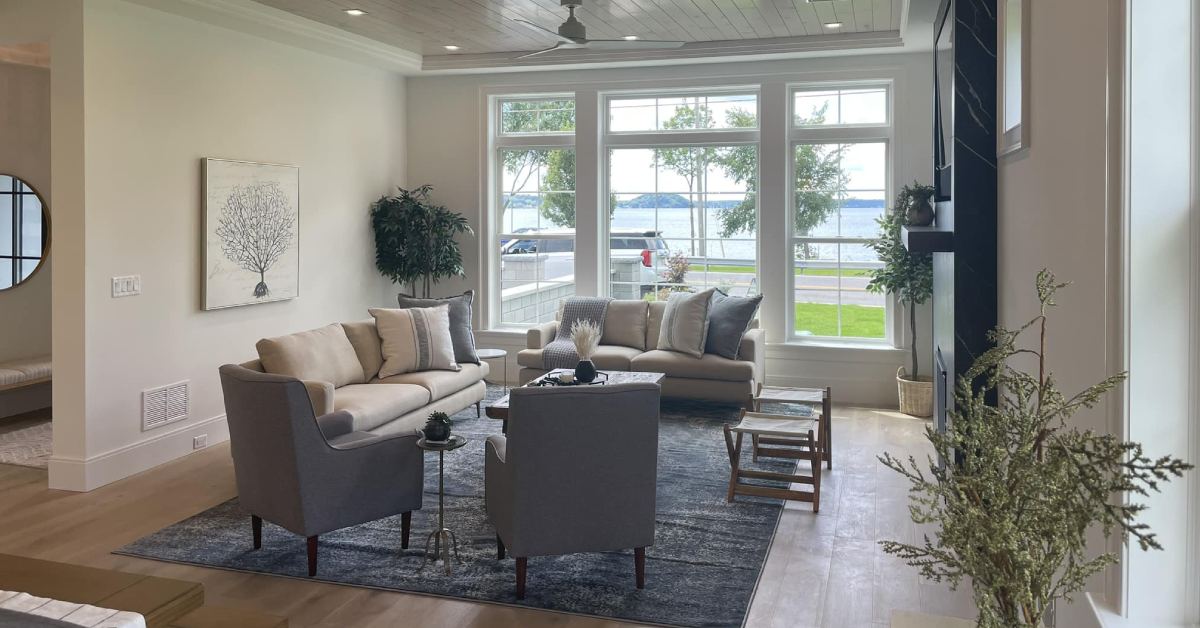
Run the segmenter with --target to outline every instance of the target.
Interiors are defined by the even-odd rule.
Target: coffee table
[[[417,440],[417,445],[421,450],[437,452],[439,457],[438,529],[431,532],[427,538],[425,549],[426,560],[435,564],[439,557],[443,562],[447,576],[451,573],[450,551],[452,546],[455,560],[462,563],[458,553],[456,537],[453,532],[445,527],[444,520],[444,453],[463,447],[467,443],[467,439],[458,435],[453,435],[445,442],[428,442],[423,435]],[[433,554],[429,551],[431,543],[433,547]]]
[[[832,469],[832,450],[831,419],[832,411],[831,388],[811,388],[764,386],[760,383],[756,392],[750,399],[749,411],[763,413],[763,404],[770,403],[797,405],[808,408],[820,422],[818,446],[828,469]],[[762,447],[764,445],[802,446],[803,443],[793,441],[783,437],[753,435],[752,440],[753,460],[757,461],[760,456],[770,456],[779,451]]]
[[[636,372],[609,370],[599,370],[598,373],[607,374],[607,379],[603,383],[590,385],[607,385],[629,383],[651,383],[660,384],[666,376],[664,373],[646,372]],[[509,415],[509,396],[507,394],[488,405],[485,413],[489,418],[502,421],[502,431],[506,434]],[[559,372],[570,372],[572,369],[554,369],[526,383],[525,386],[530,386],[550,377],[556,377]],[[565,390],[575,386],[563,386]]]
[[[723,429],[731,466],[731,473],[726,501],[733,502],[736,494],[811,502],[814,513],[819,512],[820,498],[822,452],[818,445],[822,423],[816,416],[809,418],[786,415],[774,415],[743,410],[738,425],[724,425]],[[796,449],[773,452],[768,455],[810,461],[811,475],[806,475],[742,469],[740,464],[743,434],[750,434],[753,439],[766,438],[786,439],[790,445],[800,446]],[[804,491],[743,483],[741,479],[770,480],[812,485],[812,491]]]

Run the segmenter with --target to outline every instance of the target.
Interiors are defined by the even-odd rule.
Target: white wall
[[[48,68],[0,63],[0,172],[19,176],[42,194],[52,212],[50,174],[50,73]],[[35,274],[17,287],[0,292],[0,362],[10,359],[51,354],[51,270],[48,258]],[[0,408],[0,417],[6,413]]]
[[[488,203],[481,181],[481,168],[485,167],[486,138],[484,130],[486,93],[502,89],[532,92],[554,90],[628,88],[652,89],[661,86],[765,84],[769,82],[840,81],[873,78],[895,78],[895,125],[893,184],[897,186],[915,179],[929,181],[932,160],[930,59],[921,53],[765,62],[737,62],[689,66],[647,67],[563,72],[535,72],[410,78],[408,93],[408,181],[412,184],[433,183],[435,200],[467,215],[478,232]],[[895,368],[907,362],[906,353],[892,349],[858,350],[777,345],[768,350],[768,379],[777,383],[833,386],[836,401],[894,408],[896,404]],[[481,290],[480,240],[487,235],[479,232],[475,238],[462,242],[468,279],[439,285],[439,292],[449,293],[469,286]],[[479,332],[481,346],[500,346],[514,353],[524,347],[524,336],[498,332]],[[930,314],[924,307],[919,322],[924,367],[930,366]],[[509,378],[516,380],[515,358],[509,358]],[[476,327],[483,325],[480,308],[476,310]],[[901,343],[907,343],[907,331],[902,330]]]
[[[51,486],[86,490],[190,452],[192,435],[208,433],[210,444],[225,437],[217,366],[253,358],[256,339],[367,316],[366,307],[388,302],[389,288],[373,266],[373,243],[366,211],[371,202],[404,181],[404,78],[389,73],[116,0],[92,0],[83,6],[86,195],[85,316],[86,325],[85,392],[85,436],[82,451],[57,447],[51,463]],[[202,197],[200,161],[205,156],[294,164],[300,167],[300,298],[290,301],[211,312],[200,311]],[[140,427],[140,391],[183,380],[192,382],[190,417],[184,422],[143,434]],[[133,298],[110,299],[111,276],[140,273],[143,293]]]

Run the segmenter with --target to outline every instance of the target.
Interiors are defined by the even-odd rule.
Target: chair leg
[[[516,595],[517,599],[524,599],[526,591],[527,557],[516,557]]]
[[[635,563],[636,585],[637,589],[644,589],[645,585],[645,547],[635,548]]]
[[[408,511],[401,514],[402,531],[402,549],[408,549],[410,536],[412,511]]]
[[[262,529],[262,519],[256,515],[251,515],[252,523],[253,545],[254,549],[261,549]]]
[[[318,535],[307,537],[308,574],[310,578],[316,576],[317,564]]]
[[[503,560],[506,555],[506,549],[504,544],[502,540],[499,535],[496,535],[497,549],[497,560]]]
[[[477,413],[477,418],[481,418],[481,402],[477,401],[475,404]]]

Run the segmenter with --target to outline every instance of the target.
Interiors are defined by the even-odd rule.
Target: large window
[[[757,235],[758,101],[755,93],[701,93],[655,97],[611,97],[607,102],[608,135],[609,251],[609,293],[615,298],[661,300],[673,291],[696,291],[715,286],[738,297],[757,293]]]
[[[796,90],[793,95],[792,161],[793,167],[793,238],[792,243],[794,334],[800,337],[823,337],[886,340],[887,336],[886,296],[866,291],[870,270],[881,266],[878,259],[867,245],[878,233],[877,219],[884,214],[888,196],[889,141],[891,130],[886,88],[858,88],[854,89]]]
[[[42,261],[47,232],[41,202],[35,191],[19,179],[5,175],[0,175],[0,290],[8,289],[24,281],[35,271]]]
[[[495,246],[498,257],[500,300],[500,323],[507,325],[528,325],[552,320],[560,300],[575,294],[575,154],[573,146],[575,123],[575,102],[568,98],[498,100],[498,131],[495,147],[497,228]]]

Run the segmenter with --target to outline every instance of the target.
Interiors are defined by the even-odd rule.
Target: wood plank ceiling
[[[679,40],[691,42],[803,37],[834,34],[897,31],[900,27],[903,0],[665,0],[585,0],[577,15],[592,39],[614,39],[633,34],[643,39]],[[425,55],[447,55],[446,45],[459,46],[458,54],[473,54],[535,50],[553,46],[555,39],[514,20],[525,19],[555,31],[568,13],[557,0],[256,0],[260,3],[388,44],[405,47]],[[366,15],[352,16],[345,13],[346,8],[366,11]],[[832,30],[823,25],[841,21],[842,27]]]

